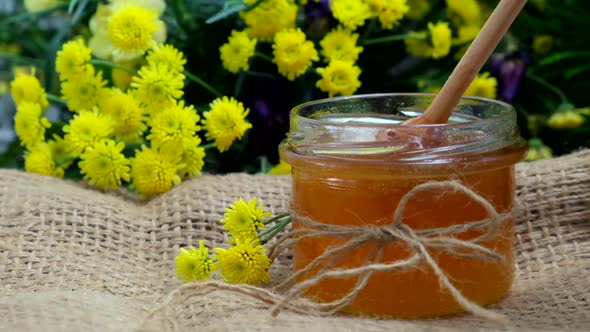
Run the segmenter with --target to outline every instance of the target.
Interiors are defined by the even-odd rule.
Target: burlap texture
[[[10,170],[1,170],[0,175],[0,331],[108,331],[165,330],[158,313],[150,315],[181,282],[175,277],[173,260],[180,246],[194,245],[202,238],[211,246],[226,246],[227,240],[218,222],[228,204],[238,197],[259,196],[271,212],[287,210],[290,191],[290,178],[285,176],[258,176],[239,174],[220,176],[206,175],[183,183],[167,193],[144,203],[124,194],[105,194],[76,183]],[[569,156],[517,166],[518,195],[527,212],[518,220],[516,241],[517,255],[517,276],[509,297],[491,308],[510,317],[511,325],[503,326],[468,315],[429,320],[383,320],[348,317],[317,318],[286,312],[272,319],[265,304],[251,297],[220,291],[194,298],[174,307],[174,316],[181,330],[202,331],[272,331],[282,329],[289,331],[348,331],[531,330],[590,330],[590,151],[582,151]],[[288,257],[278,262],[275,272],[284,272],[289,263]]]

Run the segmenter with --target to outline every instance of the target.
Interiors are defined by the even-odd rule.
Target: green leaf
[[[68,13],[71,14],[72,14],[76,5],[79,1],[77,0],[71,0],[68,7]]]
[[[258,0],[252,5],[248,6],[241,0],[228,0],[224,5],[223,10],[206,20],[206,24],[210,24],[230,16],[241,11],[247,12],[252,10],[266,0]]]
[[[569,58],[580,57],[590,57],[590,52],[574,51],[571,51],[567,52],[563,52],[552,55],[541,60],[539,63],[540,66],[546,66]]]

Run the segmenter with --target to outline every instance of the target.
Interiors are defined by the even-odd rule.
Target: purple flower
[[[507,53],[494,54],[491,58],[489,70],[492,76],[496,78],[498,82],[498,98],[507,102],[512,102],[516,97],[523,80],[525,76],[527,65],[530,64],[530,58],[527,53],[520,51],[515,51]]]
[[[332,18],[332,13],[329,0],[321,0],[317,2],[315,1],[310,1],[304,6],[305,20],[305,24],[309,29],[308,33],[315,34],[319,34],[328,29],[329,29],[329,23]]]

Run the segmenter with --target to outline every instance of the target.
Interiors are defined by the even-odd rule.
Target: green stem
[[[184,75],[190,80],[200,85],[207,90],[213,94],[218,97],[222,97],[223,95],[218,91],[203,80],[197,76],[187,71],[183,71]]]
[[[375,29],[376,28],[377,20],[378,19],[374,18],[372,19],[371,19],[360,40],[361,40],[361,45],[364,41],[368,40],[367,39],[370,35]]]
[[[267,61],[271,63],[274,63],[272,58],[268,56],[267,55],[260,52],[255,52],[255,56],[256,56]]]
[[[58,10],[67,8],[69,4],[59,4],[59,5],[49,8],[45,10],[34,12],[26,12],[19,14],[11,16],[0,22],[0,25],[8,24],[14,22],[26,19],[33,18],[46,15]]]
[[[58,102],[56,103],[66,104],[67,102],[66,100],[58,96],[48,93],[46,93],[47,98],[49,101]]]
[[[129,72],[129,73],[136,74],[137,70],[128,67],[113,63],[109,61],[97,59],[93,59],[89,62],[94,65],[108,67],[116,69],[118,69]]]
[[[11,60],[20,63],[24,63],[26,64],[31,63],[31,64],[35,63],[39,64],[43,64],[44,62],[43,60],[30,57],[22,56],[20,55],[7,52],[0,52],[0,58],[3,58]]]
[[[205,150],[213,148],[215,148],[215,144],[213,143],[209,143],[207,144],[201,145],[200,147],[205,149]]]
[[[559,96],[562,105],[568,103],[568,99],[566,96],[560,89],[541,78],[529,72],[528,74],[527,72],[527,77],[537,83],[545,87],[553,92]]]
[[[411,34],[401,34],[397,35],[393,35],[382,37],[365,40],[361,45],[365,46],[367,45],[371,45],[391,42],[394,41],[413,39],[414,40],[426,40],[426,36],[423,36]]]
[[[292,219],[290,216],[280,222],[274,227],[268,229],[267,231],[259,233],[259,237],[262,244],[264,244],[271,240],[272,238],[282,231],[285,227],[291,223]]]
[[[286,213],[281,213],[268,219],[264,221],[263,222],[264,225],[268,225],[277,221],[281,219],[290,215],[289,213],[285,212]]]

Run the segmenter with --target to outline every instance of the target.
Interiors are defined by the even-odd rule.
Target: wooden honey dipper
[[[496,7],[453,71],[432,103],[422,115],[406,120],[403,124],[417,125],[424,124],[438,124],[447,123],[453,111],[470,84],[481,69],[524,6],[527,0],[501,0]]]

